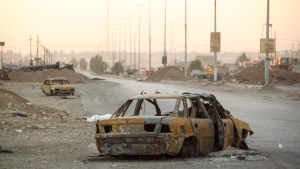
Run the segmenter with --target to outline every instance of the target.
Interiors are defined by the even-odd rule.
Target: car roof
[[[68,80],[64,77],[57,77],[55,78],[49,78],[46,80]]]
[[[205,94],[191,93],[184,92],[186,93],[180,93],[176,94],[178,93],[173,94],[163,93],[158,93],[142,94],[130,97],[129,100],[144,99],[173,99],[184,98],[201,97],[205,97],[205,98],[209,96],[210,95]]]

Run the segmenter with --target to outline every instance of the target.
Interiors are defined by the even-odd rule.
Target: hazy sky
[[[0,41],[7,42],[4,51],[8,50],[21,51],[25,54],[29,53],[29,40],[30,34],[33,39],[33,51],[34,55],[36,51],[36,38],[39,34],[41,44],[45,46],[52,51],[61,49],[68,53],[72,49],[75,51],[89,51],[106,50],[106,36],[107,0],[0,0]],[[259,50],[259,40],[265,32],[262,27],[266,22],[266,18],[267,0],[217,0],[217,31],[221,31],[221,52],[230,51],[238,52],[243,51],[253,51],[255,52]],[[109,48],[111,48],[111,39],[116,39],[118,46],[121,32],[121,49],[125,50],[125,23],[126,25],[126,50],[129,52],[130,39],[129,34],[130,26],[129,24],[130,12],[133,12],[131,19],[132,23],[132,51],[134,42],[134,34],[136,34],[136,49],[138,52],[138,41],[139,37],[138,20],[139,13],[137,3],[143,3],[141,10],[141,27],[140,31],[141,35],[141,52],[148,52],[149,22],[149,0],[109,0],[109,20],[110,44]],[[292,43],[296,49],[300,41],[300,0],[270,0],[270,22],[272,25],[272,36],[277,35],[277,50],[287,50],[292,48]],[[188,51],[209,52],[210,34],[214,29],[214,0],[187,0]],[[168,53],[173,47],[177,52],[184,51],[184,0],[167,0],[167,49]],[[152,51],[163,51],[164,33],[164,0],[151,0],[151,23]],[[116,38],[112,38],[112,32],[116,32]]]

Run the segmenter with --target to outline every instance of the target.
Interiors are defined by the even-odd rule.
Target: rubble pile
[[[265,73],[264,65],[262,64],[260,65],[255,66],[251,67],[248,67],[242,70],[238,73],[229,78],[231,79],[229,80],[235,81],[240,83],[259,84],[264,84],[264,71]],[[286,70],[277,70],[275,71],[270,71],[270,83],[275,84],[283,84],[290,85],[299,84],[300,82],[300,73],[293,72]]]
[[[89,81],[89,80],[86,76],[77,73],[72,70],[68,69],[48,69],[50,70],[36,71],[13,71],[8,73],[9,78],[10,76],[11,81],[18,82],[42,82],[46,79],[48,78],[63,77],[67,78],[71,83],[85,83]]]
[[[170,66],[163,68],[159,68],[155,73],[148,77],[147,81],[155,81],[155,82],[163,80],[179,80],[181,81],[190,80],[193,78],[191,77],[185,77],[185,73],[184,71],[179,69],[178,67],[174,66]]]
[[[1,99],[0,106],[0,129],[11,128],[30,128],[34,129],[41,128],[48,128],[45,124],[53,121],[67,121],[70,119],[70,115],[67,112],[43,106],[36,105],[19,96],[13,92],[0,88],[0,101]]]

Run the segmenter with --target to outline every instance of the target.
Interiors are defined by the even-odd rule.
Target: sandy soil
[[[233,167],[255,168],[264,166],[266,168],[279,168],[272,162],[268,161],[270,154],[254,150],[246,151],[238,150],[231,148],[225,151],[209,154],[208,156],[200,158],[198,157],[186,159],[170,158],[149,158],[99,157],[94,141],[94,123],[87,123],[84,117],[91,115],[84,110],[81,101],[83,94],[79,92],[73,97],[55,96],[51,97],[43,95],[40,89],[41,83],[37,82],[23,83],[9,83],[5,82],[0,85],[0,98],[1,102],[0,115],[0,168],[143,168],[199,168],[200,164],[203,168],[235,168]],[[96,83],[92,82],[87,84],[76,84],[77,88],[81,88],[94,86],[96,89],[101,83],[101,90],[104,92],[112,86],[111,82],[99,81]],[[231,87],[221,85],[218,90],[233,92],[239,92]],[[213,84],[203,84],[207,89],[216,90]],[[286,97],[286,94],[282,95],[280,91],[277,97]],[[17,95],[3,89],[5,89],[18,93]]]

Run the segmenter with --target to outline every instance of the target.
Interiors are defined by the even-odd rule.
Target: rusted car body
[[[96,122],[96,132],[95,136],[97,148],[101,155],[162,155],[166,154],[174,156],[179,155],[186,157],[224,149],[229,146],[233,146],[241,148],[248,148],[245,140],[248,133],[252,134],[253,132],[247,123],[234,117],[226,110],[222,106],[213,95],[184,93],[182,94],[163,94],[158,93],[154,94],[143,94],[130,98],[114,112],[110,118],[105,120],[100,120]]]
[[[66,78],[62,77],[58,78],[49,78],[45,80],[41,88],[43,93],[46,95],[56,95],[61,94],[70,95],[74,95],[75,91],[75,89],[74,85],[70,84],[68,80]]]

